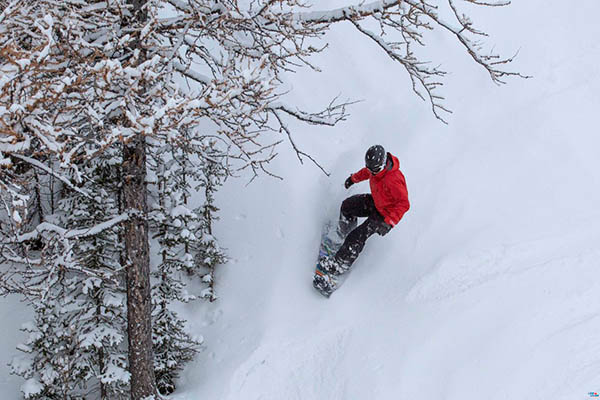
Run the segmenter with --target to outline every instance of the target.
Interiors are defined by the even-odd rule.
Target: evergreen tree
[[[195,213],[202,216],[201,222],[195,226],[194,235],[200,239],[195,243],[195,264],[201,273],[202,281],[208,285],[207,289],[202,292],[201,297],[208,298],[211,302],[217,299],[215,291],[215,270],[217,266],[226,263],[226,256],[213,235],[213,227],[218,218],[217,214],[219,210],[216,204],[215,195],[229,174],[223,161],[224,155],[218,148],[215,140],[206,138],[201,145],[203,157],[199,161],[199,173],[196,179],[199,184],[196,189],[204,191],[204,201],[202,205],[195,209]]]
[[[187,302],[191,298],[182,298],[183,285],[177,276],[178,272],[171,269],[175,266],[166,258],[153,274],[156,282],[153,288],[153,321],[154,368],[157,388],[161,394],[168,395],[175,391],[175,381],[185,364],[193,359],[202,344],[202,340],[192,338],[185,328],[185,321],[169,307],[175,301]],[[165,257],[169,257],[169,250]]]
[[[202,341],[193,340],[185,329],[185,322],[170,307],[174,302],[186,303],[197,298],[187,293],[186,285],[181,275],[182,271],[190,268],[190,261],[193,257],[189,253],[189,243],[196,240],[188,226],[196,222],[197,216],[186,207],[189,196],[189,178],[186,174],[187,160],[176,156],[180,150],[167,141],[165,145],[152,152],[154,156],[151,169],[155,182],[154,197],[158,200],[153,204],[151,216],[153,235],[157,242],[156,248],[158,264],[154,268],[153,274],[154,282],[152,291],[153,307],[152,317],[153,329],[154,366],[157,388],[161,394],[171,394],[175,389],[175,380],[186,362],[191,361],[199,349]]]
[[[18,347],[29,356],[16,358],[11,363],[11,372],[27,379],[21,389],[26,399],[56,399],[79,400],[84,398],[82,384],[88,379],[90,371],[79,348],[78,333],[76,327],[72,325],[70,317],[77,307],[77,302],[72,294],[75,290],[77,279],[66,278],[63,271],[59,271],[51,287],[49,287],[43,300],[33,305],[35,316],[34,322],[26,324],[22,330],[29,334],[27,342]]]
[[[35,321],[27,325],[25,331],[30,334],[27,343],[20,348],[30,354],[28,363],[18,358],[13,364],[13,372],[28,379],[23,391],[27,397],[40,398],[81,399],[96,392],[100,399],[118,399],[128,397],[128,379],[124,331],[126,326],[124,298],[123,269],[120,263],[122,249],[118,225],[107,229],[97,230],[98,225],[114,216],[119,210],[117,203],[118,196],[113,192],[117,169],[114,162],[104,158],[110,156],[111,151],[106,151],[102,159],[96,159],[89,165],[79,166],[87,176],[94,176],[99,180],[83,185],[90,197],[82,196],[76,192],[63,189],[53,213],[46,214],[45,218],[66,229],[72,226],[80,228],[76,232],[77,240],[66,240],[59,232],[43,233],[39,239],[42,249],[40,261],[44,268],[34,276],[30,276],[30,282],[37,285],[41,295],[31,299],[35,314]]]
[[[185,271],[189,277],[200,276],[208,287],[200,293],[200,297],[214,300],[213,279],[207,280],[216,265],[225,261],[225,257],[209,231],[217,209],[214,205],[214,195],[220,183],[227,175],[227,170],[221,163],[224,157],[217,150],[214,141],[194,139],[184,131],[176,140],[185,142],[185,146],[177,145],[168,139],[156,142],[150,169],[155,183],[154,204],[151,216],[160,261],[153,274],[156,283],[153,287],[153,332],[157,385],[161,393],[166,394],[174,391],[174,381],[184,364],[192,359],[201,342],[191,338],[184,328],[184,323],[169,306],[174,302],[185,303],[198,297],[187,292],[186,278],[181,275]],[[201,189],[205,189],[206,199],[200,207],[190,205],[197,201],[193,195]]]
[[[73,318],[77,322],[80,346],[86,353],[86,360],[91,372],[89,379],[86,383],[90,392],[97,392],[101,399],[123,399],[129,397],[129,378],[126,340],[127,312],[125,304],[126,291],[123,260],[122,228],[119,224],[109,229],[103,230],[95,234],[83,237],[76,241],[75,249],[79,262],[88,270],[94,271],[98,277],[81,280],[82,286],[78,292],[79,314]],[[67,225],[72,226],[88,226],[92,228],[119,215],[121,194],[119,185],[120,169],[120,158],[117,150],[113,148],[105,150],[101,157],[94,158],[83,171],[84,175],[95,178],[85,185],[92,198],[79,196],[67,218]]]

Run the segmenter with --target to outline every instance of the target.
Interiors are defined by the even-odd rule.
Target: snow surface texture
[[[596,20],[600,7],[596,0],[583,0],[560,8],[539,0],[529,0],[472,15],[479,26],[488,31],[502,53],[521,49],[515,68],[535,79],[513,81],[499,89],[451,40],[439,37],[432,48],[451,72],[443,93],[454,112],[447,127],[435,120],[427,106],[412,95],[406,73],[349,27],[341,26],[330,34],[331,50],[313,61],[325,70],[320,74],[304,70],[290,78],[294,99],[314,110],[337,94],[367,100],[353,107],[351,120],[335,128],[296,126],[296,143],[333,173],[329,179],[311,165],[300,166],[288,148],[282,146],[273,167],[285,180],[262,177],[247,187],[244,180],[231,180],[219,194],[222,219],[215,231],[233,260],[217,274],[218,302],[184,306],[193,331],[204,336],[207,349],[183,373],[175,400],[334,399],[441,399],[452,400],[509,399],[587,399],[589,392],[600,390],[600,282],[597,278],[600,259],[600,163],[597,113],[600,108],[600,26]],[[336,210],[344,196],[369,191],[366,182],[343,190],[345,177],[361,168],[365,150],[376,142],[398,156],[407,181],[412,208],[388,236],[371,238],[345,285],[328,300],[319,295],[310,285],[323,221]],[[5,398],[17,399],[21,380],[8,376],[5,364],[16,353],[22,314],[16,302],[2,302],[2,376],[0,388]]]

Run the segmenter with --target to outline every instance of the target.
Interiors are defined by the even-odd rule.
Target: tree
[[[195,244],[198,240],[194,233],[193,227],[201,223],[201,216],[194,213],[188,203],[193,180],[197,173],[191,158],[186,156],[187,150],[194,144],[190,143],[184,148],[174,145],[169,139],[162,141],[150,141],[149,146],[157,146],[151,151],[152,157],[150,169],[154,186],[151,197],[156,199],[151,205],[150,220],[155,239],[159,242],[157,257],[158,263],[152,274],[155,282],[152,289],[153,312],[152,316],[154,353],[154,366],[158,392],[162,394],[171,394],[175,389],[175,379],[185,363],[191,360],[200,347],[201,342],[192,339],[185,329],[185,322],[169,306],[175,302],[186,303],[197,298],[187,292],[182,272],[195,270],[194,260]]]
[[[43,280],[27,287],[27,276],[49,264],[55,255],[47,252],[72,247],[71,241],[120,225],[125,244],[123,263],[126,267],[130,382],[132,399],[148,398],[156,393],[152,350],[151,324],[147,165],[153,149],[148,141],[168,141],[184,149],[189,141],[214,137],[226,159],[227,170],[250,169],[254,174],[269,173],[268,164],[275,156],[275,146],[287,138],[301,162],[306,158],[319,163],[296,146],[287,121],[291,118],[315,125],[334,125],[346,118],[348,102],[333,101],[320,110],[308,112],[285,102],[286,96],[281,84],[285,73],[305,66],[318,70],[309,57],[326,49],[324,35],[333,24],[349,23],[407,71],[415,94],[428,101],[435,116],[440,119],[448,111],[439,92],[444,71],[428,65],[414,50],[419,47],[426,51],[424,31],[437,30],[455,38],[474,62],[482,66],[496,84],[518,74],[502,68],[512,60],[486,51],[478,41],[484,35],[459,8],[460,4],[490,8],[507,5],[507,1],[451,0],[437,2],[422,0],[381,0],[324,11],[312,11],[299,0],[171,0],[57,1],[0,0],[0,155],[0,188],[4,213],[0,229],[4,270],[0,281],[5,292],[19,292],[35,297]],[[83,167],[110,149],[121,151],[122,212],[92,227],[63,226],[41,214],[32,194],[32,170],[42,171],[70,192],[93,199],[83,183],[95,181]],[[58,247],[45,246],[46,258],[40,258],[39,233],[51,233]],[[60,267],[76,273],[78,267],[73,262]],[[203,159],[196,149],[186,155]],[[453,19],[443,19],[442,5]],[[369,29],[377,25],[378,33]]]
[[[28,380],[23,392],[28,399],[83,399],[96,392],[100,399],[123,399],[128,392],[129,374],[127,366],[127,350],[125,344],[126,311],[124,301],[124,268],[119,262],[122,249],[119,226],[115,224],[94,234],[81,230],[76,240],[64,240],[64,235],[50,229],[41,231],[37,240],[41,258],[36,264],[44,268],[34,268],[20,283],[27,286],[25,293],[30,296],[35,318],[22,329],[28,334],[27,342],[19,347],[27,356],[16,358],[12,363],[12,372]],[[77,192],[61,189],[56,193],[54,202],[35,201],[45,218],[61,226],[93,227],[112,217],[120,211],[114,194],[119,190],[116,186],[117,172],[114,152],[106,151],[89,165],[81,166],[85,176],[94,176],[96,183],[86,182],[83,187],[91,197],[80,196]],[[37,186],[39,195],[49,186]],[[41,175],[38,180],[47,180]]]
[[[217,266],[226,263],[226,255],[219,245],[213,234],[213,225],[219,218],[217,214],[219,210],[214,196],[227,177],[227,169],[222,161],[225,156],[219,152],[214,140],[210,139],[201,144],[203,157],[200,161],[197,175],[194,180],[198,183],[196,190],[204,190],[204,203],[193,212],[202,216],[194,230],[194,236],[201,240],[194,244],[196,273],[200,272],[202,281],[208,285],[207,289],[200,295],[204,298],[208,298],[211,302],[217,299],[215,288],[215,270]]]

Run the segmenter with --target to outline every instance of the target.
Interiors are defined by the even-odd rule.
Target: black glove
[[[393,226],[383,221],[379,225],[377,233],[381,236],[385,236],[393,227]]]
[[[346,189],[347,189],[355,183],[352,181],[352,177],[351,176],[347,178],[344,184],[344,185]]]

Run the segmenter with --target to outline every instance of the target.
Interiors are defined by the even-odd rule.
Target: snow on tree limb
[[[77,239],[89,236],[93,236],[98,234],[107,229],[109,229],[129,219],[130,215],[129,213],[123,213],[109,220],[88,228],[70,229],[66,229],[48,222],[43,222],[37,225],[33,231],[27,233],[21,234],[17,236],[17,242],[23,242],[31,240],[39,237],[42,232],[52,232],[57,234],[64,239]]]
[[[26,162],[37,168],[42,170],[47,173],[55,177],[65,184],[73,190],[85,196],[86,197],[90,198],[90,195],[85,191],[77,187],[70,182],[70,180],[54,171],[42,163],[32,158],[19,154],[13,153],[12,156],[16,158]]]
[[[187,77],[192,79],[195,81],[204,85],[208,85],[211,83],[211,79],[205,75],[197,72],[188,67],[186,67],[178,61],[173,61],[173,65],[176,70],[181,73]]]
[[[354,18],[360,18],[372,16],[374,14],[399,5],[404,0],[384,0],[382,1],[376,1],[368,3],[362,3],[359,5],[353,5],[342,7],[332,10],[314,11],[298,12],[293,16],[298,20],[307,23],[324,23],[328,24]]]
[[[267,109],[275,111],[281,111],[301,121],[316,125],[321,125],[334,126],[339,122],[343,121],[350,115],[346,113],[346,107],[357,102],[348,101],[343,103],[337,104],[337,98],[336,96],[325,109],[311,113],[307,112],[281,102],[277,102],[270,105]]]

